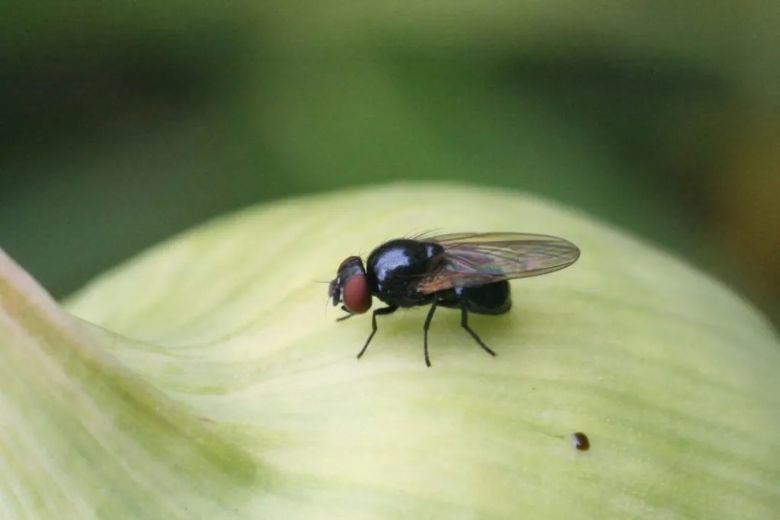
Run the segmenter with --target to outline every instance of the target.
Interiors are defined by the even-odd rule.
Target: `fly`
[[[484,350],[492,356],[496,355],[468,325],[468,314],[499,315],[509,311],[512,304],[509,280],[541,275],[561,270],[575,263],[581,254],[579,248],[567,240],[551,236],[523,233],[497,232],[493,233],[456,233],[425,237],[393,239],[380,245],[369,254],[365,265],[359,256],[350,256],[342,262],[329,286],[328,294],[334,306],[340,305],[347,314],[336,320],[341,321],[358,314],[365,314],[371,307],[374,296],[386,305],[374,310],[372,316],[372,330],[357,358],[361,358],[377,331],[377,316],[388,315],[399,309],[430,305],[424,324],[424,351],[426,366],[431,366],[428,350],[428,332],[436,307],[461,309],[461,325]]]

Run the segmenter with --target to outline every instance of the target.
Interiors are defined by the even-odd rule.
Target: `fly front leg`
[[[389,307],[380,308],[373,311],[372,318],[372,331],[369,336],[364,346],[357,356],[359,360],[366,350],[373,337],[377,331],[377,324],[376,317],[379,315],[387,315],[391,314],[397,310],[399,306],[387,306]]]
[[[354,316],[356,314],[354,314],[348,310],[346,306],[342,305],[340,310],[342,310],[347,313],[347,314],[336,319],[337,322],[343,321]]]

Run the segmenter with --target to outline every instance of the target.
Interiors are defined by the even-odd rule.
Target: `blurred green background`
[[[583,209],[678,253],[747,296],[777,322],[780,317],[780,99],[780,4],[716,0],[711,2],[415,1],[274,0],[234,3],[193,0],[186,2],[137,0],[133,2],[15,3],[0,10],[0,245],[59,298],[74,290],[93,276],[174,233],[231,209],[287,196],[402,179],[456,180],[530,191]],[[522,223],[507,223],[507,229],[524,230]]]

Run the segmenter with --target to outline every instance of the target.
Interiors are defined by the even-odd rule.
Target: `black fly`
[[[560,270],[573,264],[581,256],[578,247],[563,239],[550,236],[509,232],[505,233],[458,233],[412,239],[408,238],[390,240],[373,250],[366,260],[367,270],[359,257],[351,256],[344,260],[338,268],[336,278],[329,283],[329,295],[334,306],[342,303],[342,309],[348,313],[337,321],[367,312],[371,308],[373,295],[387,305],[373,311],[371,332],[357,358],[363,355],[377,330],[377,316],[390,314],[401,308],[431,305],[424,324],[424,353],[427,366],[431,366],[428,353],[428,329],[437,306],[461,309],[461,325],[485,351],[494,356],[495,354],[468,325],[468,312],[495,316],[507,312],[511,306],[511,295],[508,280],[540,275]]]

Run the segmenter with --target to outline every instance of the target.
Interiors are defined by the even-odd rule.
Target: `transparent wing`
[[[430,274],[421,279],[417,286],[418,291],[427,294],[455,287],[472,287],[500,281],[541,275],[560,270],[573,264],[580,256],[579,248],[567,240],[552,236],[522,233],[457,233],[426,237],[425,241],[438,243],[444,247],[445,251],[441,264]]]

